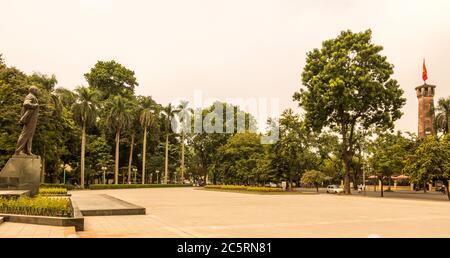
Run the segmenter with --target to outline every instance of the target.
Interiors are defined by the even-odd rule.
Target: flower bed
[[[259,192],[268,192],[266,193],[275,192],[285,192],[283,189],[279,188],[262,187],[244,186],[224,185],[209,185],[204,187],[206,188],[204,189],[210,189],[225,190],[240,191]]]
[[[57,196],[66,195],[68,194],[68,190],[65,188],[40,188],[39,191],[39,195],[48,196]]]
[[[34,198],[14,198],[10,199],[0,198],[0,214],[11,214],[20,215],[37,216],[60,217],[72,217],[73,213],[73,209],[70,200],[67,198],[54,198],[36,197]]]
[[[49,188],[63,188],[69,190],[74,190],[75,187],[73,185],[67,184],[41,184],[40,187],[40,189]]]
[[[117,184],[119,185],[112,184],[108,185],[104,185],[98,184],[100,185],[90,185],[88,189],[95,190],[118,189],[128,189],[149,188],[164,188],[185,187],[192,187],[192,185],[188,184],[189,185],[173,184],[148,184],[144,185],[140,184]]]

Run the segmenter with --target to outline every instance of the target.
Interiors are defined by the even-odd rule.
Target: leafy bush
[[[144,184],[146,185],[138,184],[121,184],[117,185],[113,184],[107,185],[98,184],[96,185],[91,185],[90,184],[89,189],[94,190],[117,189],[127,189],[148,188],[165,188],[186,187],[192,187],[192,185],[170,184]]]
[[[224,185],[209,185],[204,187],[206,188],[204,189],[209,189],[228,190],[242,191],[257,192],[284,192],[284,190],[280,188],[259,187],[245,186]]]
[[[66,189],[70,191],[70,190],[74,190],[75,187],[73,185],[67,184],[41,184],[40,187],[41,189],[46,188],[62,188]]]
[[[39,190],[39,194],[42,195],[51,195],[49,196],[56,195],[67,195],[68,191],[66,188],[62,188],[63,187],[59,188],[40,188]]]
[[[10,199],[0,198],[0,214],[11,214],[22,215],[39,216],[62,217],[72,217],[73,209],[70,200],[67,198],[49,198],[41,197],[29,198],[25,198]]]

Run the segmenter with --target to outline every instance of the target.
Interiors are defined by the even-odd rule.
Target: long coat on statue
[[[18,140],[16,151],[16,155],[23,154],[32,155],[31,149],[32,147],[32,140],[34,136],[38,120],[39,106],[37,97],[30,92],[26,97],[22,109],[20,123],[24,125],[20,136]]]

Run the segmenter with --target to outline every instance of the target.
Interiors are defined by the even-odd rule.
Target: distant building
[[[431,135],[437,134],[434,126],[435,115],[434,112],[434,99],[436,86],[425,84],[417,87],[416,86],[416,90],[418,101],[418,138],[425,138]]]

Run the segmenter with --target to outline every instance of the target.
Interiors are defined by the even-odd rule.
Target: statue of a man
[[[35,133],[38,117],[39,110],[39,106],[37,97],[39,93],[38,87],[31,86],[29,90],[29,94],[27,95],[23,104],[21,115],[20,123],[23,124],[23,128],[18,140],[15,155],[33,155],[31,151],[32,149],[32,141]]]

